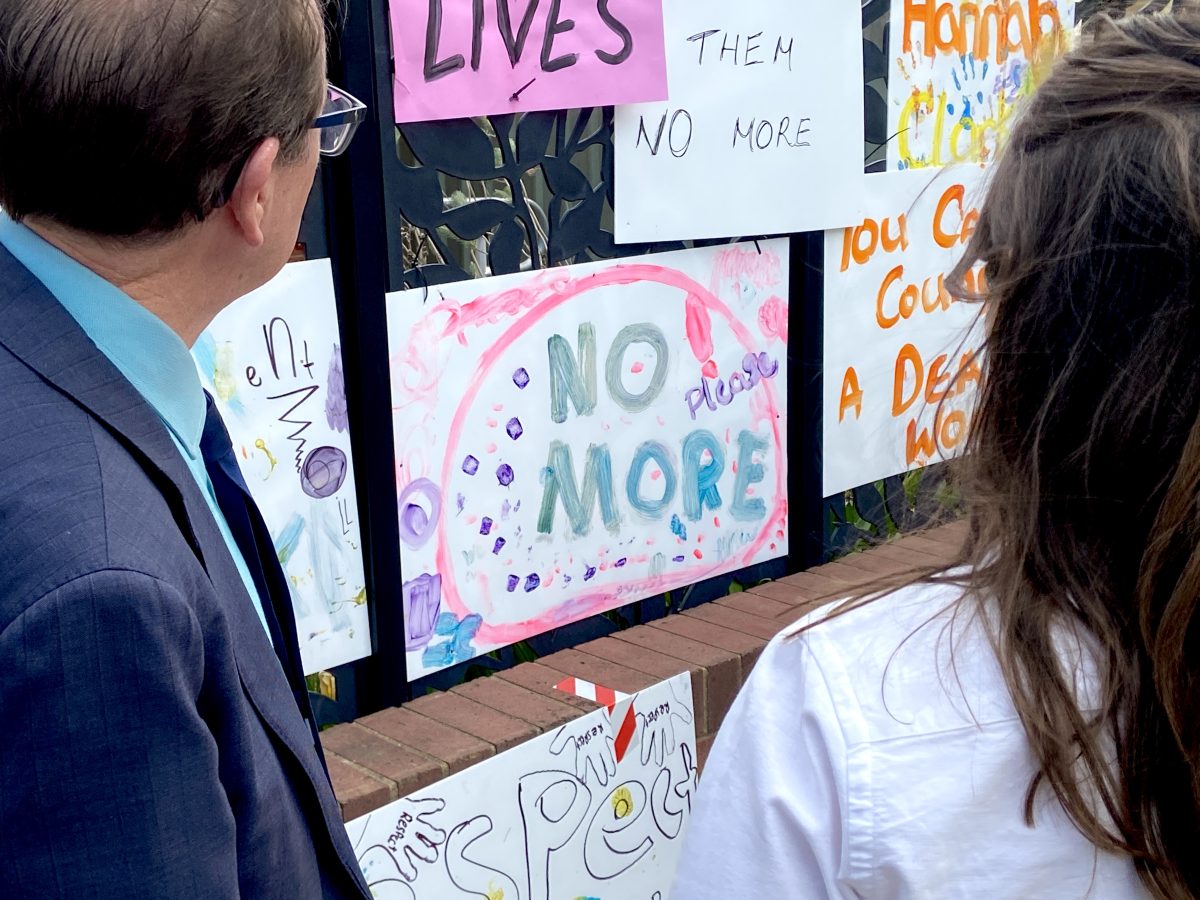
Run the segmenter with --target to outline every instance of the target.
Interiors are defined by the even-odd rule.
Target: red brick
[[[703,776],[703,771],[716,736],[714,733],[697,739],[697,768],[701,776]]]
[[[556,686],[571,674],[548,666],[544,658],[538,662],[523,664],[499,673],[495,676],[532,691],[576,707],[586,712],[590,712],[601,707],[593,701],[558,690]]]
[[[751,592],[743,591],[714,601],[716,605],[732,608],[765,618],[773,618],[791,613],[795,608],[795,604],[775,599]]]
[[[704,604],[684,611],[683,616],[699,619],[717,626],[767,640],[773,638],[781,628],[779,622],[754,616],[738,610],[709,604]]]
[[[654,676],[657,681],[664,681],[683,672],[690,672],[692,681],[693,699],[697,722],[696,726],[698,733],[707,733],[706,670],[695,663],[661,652],[648,652],[640,646],[612,637],[604,637],[577,647],[580,651]],[[644,625],[622,633],[646,631]]]
[[[345,759],[395,783],[398,796],[403,796],[434,783],[446,775],[448,770],[444,763],[402,746],[364,727],[351,723],[336,726],[321,733],[323,746]]]
[[[884,558],[893,560],[906,567],[925,566],[944,562],[943,556],[921,550],[907,543],[902,539],[881,544],[871,551]]]
[[[411,709],[391,708],[360,719],[357,723],[398,743],[445,762],[450,775],[463,770],[493,755],[496,750],[492,744],[461,730],[424,716]]]
[[[586,713],[577,707],[547,697],[494,676],[476,679],[452,689],[451,693],[455,693],[528,722],[545,732],[575,720]]]
[[[835,599],[839,594],[844,594],[846,587],[844,582],[825,576],[817,574],[815,570],[809,570],[785,577],[771,584],[797,589],[802,600],[813,600],[821,598]]]
[[[943,561],[949,562],[955,555],[958,548],[943,542],[936,541],[920,535],[905,536],[901,539],[905,547],[928,553]]]
[[[653,622],[650,626],[731,652],[738,654],[742,661],[741,670],[743,679],[747,676],[767,642],[765,638],[760,638],[733,631],[702,621],[679,616],[672,616]]]
[[[851,553],[839,559],[838,563],[852,568],[861,572],[863,580],[872,580],[878,577],[892,575],[902,572],[907,566],[903,563],[885,556],[878,555],[874,549],[868,551]]]
[[[396,785],[392,782],[381,778],[331,752],[326,752],[326,761],[333,788],[341,809],[343,820],[348,822],[377,809],[396,799]]]
[[[522,720],[512,717],[459,695],[447,693],[435,693],[411,701],[406,707],[432,719],[476,737],[491,744],[497,753],[510,749],[536,736],[539,732],[537,728]]]
[[[645,673],[569,648],[544,658],[543,662],[548,666],[593,683],[626,693],[635,693],[657,683],[656,679]]]

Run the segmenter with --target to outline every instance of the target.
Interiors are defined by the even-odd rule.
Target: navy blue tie
[[[278,559],[269,530],[248,490],[238,464],[229,435],[211,396],[206,393],[207,403],[206,419],[201,444],[201,450],[217,501],[257,588],[273,645],[301,713],[311,729],[320,755],[320,742],[305,682],[289,585]]]

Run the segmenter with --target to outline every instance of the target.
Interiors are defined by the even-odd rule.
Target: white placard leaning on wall
[[[825,244],[824,331],[823,495],[827,496],[954,456],[963,450],[981,374],[983,325],[980,305],[953,300],[944,281],[959,261],[977,220],[986,173],[976,165],[932,171],[915,171],[869,176],[873,210],[858,226],[828,231]],[[982,285],[978,265],[968,275],[967,287]]]
[[[347,830],[375,900],[466,900],[486,897],[507,900],[554,900],[601,897],[666,900],[676,870],[698,780],[690,674],[684,673],[617,703],[612,712],[603,708],[348,824]]]
[[[864,133],[861,12],[858,0],[743,0],[735,5],[711,0],[666,0],[664,7],[670,101],[617,107],[616,115],[616,239],[622,243],[800,232],[843,226],[861,217]]]
[[[214,399],[230,433],[241,471],[269,529],[291,590],[304,669],[309,674],[370,655],[371,642],[335,292],[329,259],[290,264],[271,282],[227,307],[201,336],[192,351],[203,382]]]

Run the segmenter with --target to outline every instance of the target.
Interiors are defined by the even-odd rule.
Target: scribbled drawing
[[[572,723],[559,729],[550,747],[550,752],[557,756],[563,756],[568,763],[572,762],[576,777],[586,785],[589,775],[601,786],[605,786],[617,773],[617,762],[615,754],[615,742],[610,721],[603,718],[595,722]]]
[[[427,544],[433,537],[440,522],[442,507],[442,494],[435,484],[427,478],[418,478],[409,483],[400,493],[398,500],[400,532],[401,541],[411,549],[419,549]],[[424,505],[417,502],[424,499]]]
[[[424,649],[431,641],[438,623],[441,606],[441,579],[439,575],[422,574],[415,579],[404,583],[402,587],[402,594],[404,606],[406,634],[406,651]]]
[[[349,423],[341,350],[340,346],[335,344],[331,354],[327,379],[326,406],[325,410],[327,422],[330,428],[339,433],[344,433],[348,431]]]
[[[324,446],[313,449],[304,460],[301,472],[301,486],[306,494],[316,499],[324,499],[335,495],[345,483],[348,467],[347,457],[344,451],[335,447]]]
[[[258,437],[254,443],[255,448],[263,453],[267,458],[269,465],[269,471],[263,476],[264,481],[272,475],[278,464],[278,460],[270,451],[264,439]]]

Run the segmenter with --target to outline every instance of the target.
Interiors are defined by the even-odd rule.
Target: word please
[[[752,390],[764,379],[771,379],[778,373],[779,367],[778,361],[771,359],[766,352],[757,354],[747,354],[744,358],[741,371],[736,371],[728,377],[728,382],[719,378],[715,379],[715,387],[710,389],[709,379],[702,377],[700,386],[689,390],[684,397],[692,420],[696,420],[698,411],[704,406],[713,411],[717,410],[718,406],[728,406],[739,393]]]

